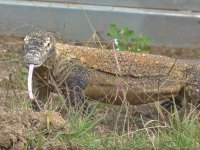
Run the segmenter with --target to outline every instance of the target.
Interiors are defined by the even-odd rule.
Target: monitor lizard
[[[77,46],[56,42],[54,35],[51,32],[41,31],[34,31],[26,35],[24,39],[23,51],[24,63],[28,66],[34,63],[33,82],[39,90],[38,91],[38,99],[43,100],[47,100],[50,92],[59,92],[73,105],[85,102],[85,96],[92,100],[96,100],[105,103],[109,103],[119,105],[126,103],[133,105],[145,104],[155,101],[175,98],[180,104],[186,96],[188,102],[197,102],[199,98],[200,88],[199,78],[200,72],[200,63],[195,63],[188,61],[171,58],[164,56],[149,54],[128,52],[128,51],[105,50],[96,48]]]

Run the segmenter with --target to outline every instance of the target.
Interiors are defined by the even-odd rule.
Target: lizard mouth
[[[40,53],[36,51],[28,51],[30,52],[26,54],[24,58],[24,61],[28,68],[30,65],[31,64],[33,64],[35,69],[35,67],[39,67],[44,63]]]
[[[34,65],[34,68],[37,68],[41,66],[42,64],[29,63],[26,63],[26,66],[29,67],[30,65]]]

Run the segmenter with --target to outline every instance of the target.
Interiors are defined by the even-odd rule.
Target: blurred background
[[[27,1],[19,0],[0,0],[0,35],[9,35],[14,34],[23,35],[31,31],[39,28],[54,31],[60,33],[63,38],[67,40],[74,40],[85,41],[91,38],[94,33],[98,33],[104,40],[108,39],[106,34],[110,24],[115,24],[121,27],[127,27],[134,30],[138,34],[144,34],[152,39],[151,45],[157,45],[187,48],[196,48],[200,46],[199,38],[200,40],[200,2],[197,0],[125,0],[100,0],[102,1],[94,0],[25,0]]]

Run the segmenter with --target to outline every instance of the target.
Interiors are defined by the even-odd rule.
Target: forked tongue
[[[32,80],[33,72],[34,64],[30,64],[29,67],[28,80],[28,90],[29,98],[32,99],[34,98],[32,90]]]

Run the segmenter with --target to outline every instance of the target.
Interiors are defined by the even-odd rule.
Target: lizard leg
[[[36,99],[32,101],[32,107],[36,110],[38,110],[40,105],[40,107],[43,107],[49,100],[50,90],[49,90],[48,86],[45,85],[44,87],[40,87],[37,92],[37,98]]]
[[[92,110],[91,109],[89,105],[85,100],[85,96],[84,91],[87,86],[89,83],[89,77],[88,73],[86,69],[80,66],[77,66],[68,76],[66,80],[67,90],[67,92],[65,94],[65,98],[68,99],[68,104],[72,106],[79,109],[82,108],[83,113],[88,113]]]

